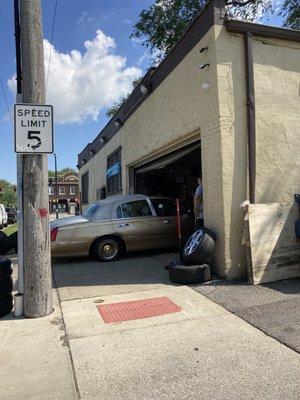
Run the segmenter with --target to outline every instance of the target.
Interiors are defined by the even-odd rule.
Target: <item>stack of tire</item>
[[[13,283],[11,275],[13,270],[11,260],[2,258],[4,259],[0,259],[0,318],[4,317],[12,311],[13,305],[13,297],[12,293],[13,287]]]
[[[216,235],[210,230],[206,228],[201,228],[191,235],[186,242],[183,248],[181,256],[181,261],[172,263],[165,267],[169,272],[170,280],[175,283],[186,284],[195,284],[208,281],[211,277],[210,266],[207,261],[211,256],[215,247]]]
[[[15,249],[16,254],[17,252],[17,241],[18,233],[16,232],[8,236],[2,231],[0,231],[0,255],[4,255],[8,253],[12,250]]]

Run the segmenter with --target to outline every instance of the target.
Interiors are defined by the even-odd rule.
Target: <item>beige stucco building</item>
[[[243,213],[240,204],[251,197],[252,202],[263,203],[286,202],[293,203],[293,195],[300,191],[300,142],[299,138],[300,116],[300,33],[296,31],[225,19],[223,0],[212,0],[193,22],[175,48],[157,68],[148,71],[143,80],[117,114],[91,143],[79,154],[78,163],[83,205],[88,205],[102,197],[120,193],[127,194],[142,190],[146,193],[157,190],[161,180],[161,190],[170,191],[174,198],[174,187],[187,203],[191,201],[193,185],[198,173],[202,174],[204,189],[205,225],[215,231],[218,237],[215,254],[215,269],[221,277],[232,278],[242,276],[246,273],[245,249],[242,245]],[[117,168],[113,179],[106,176],[113,168]]]

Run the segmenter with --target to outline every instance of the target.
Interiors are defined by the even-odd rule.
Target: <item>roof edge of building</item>
[[[203,37],[213,25],[225,25],[227,31],[234,33],[241,33],[250,32],[254,35],[294,41],[300,41],[300,32],[296,30],[259,24],[225,17],[225,0],[210,0],[188,26],[184,34],[167,56],[162,61],[157,67],[151,67],[143,77],[140,83],[133,91],[129,97],[92,142],[87,144],[80,154],[78,154],[78,169],[85,165],[121,128],[126,121],[155,90],[177,66],[182,60]],[[145,94],[141,93],[141,86],[144,85],[149,88]]]
[[[225,24],[226,28],[229,32],[236,33],[242,33],[249,32],[256,36],[266,37],[279,39],[300,42],[300,31],[292,29],[261,24],[245,21],[229,18],[225,18]]]
[[[176,67],[189,52],[202,38],[214,24],[223,24],[225,5],[224,0],[210,0],[193,20],[191,21],[182,37],[170,52],[156,68],[150,68],[146,73],[139,84],[114,116],[110,119],[106,125],[97,136],[92,143],[87,144],[85,148],[78,155],[78,170],[85,164],[117,133],[124,123],[146,99],[164,80]],[[151,89],[147,93],[143,95],[140,90],[141,85],[151,83]],[[117,122],[118,127],[114,126]]]

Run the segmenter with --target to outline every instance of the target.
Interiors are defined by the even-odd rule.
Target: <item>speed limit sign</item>
[[[15,143],[15,153],[31,153],[42,154],[53,153],[53,107],[49,105],[16,104],[15,103],[14,112],[14,121]]]

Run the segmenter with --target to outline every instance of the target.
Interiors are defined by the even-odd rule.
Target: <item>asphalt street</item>
[[[300,279],[297,278],[255,286],[249,285],[245,280],[235,281],[218,280],[195,286],[192,288],[251,324],[265,333],[294,350],[300,353]]]

